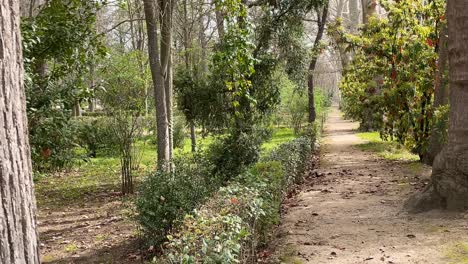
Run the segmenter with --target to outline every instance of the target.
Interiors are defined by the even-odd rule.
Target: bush
[[[312,149],[312,141],[308,136],[304,136],[283,144],[273,151],[272,150],[271,155],[264,160],[278,161],[282,164],[286,174],[285,186],[291,186],[292,184],[301,180],[306,167],[309,156]]]
[[[192,216],[186,216],[179,231],[171,236],[168,245],[169,258],[172,263],[238,263],[240,259],[248,259],[252,254],[252,239],[249,239],[254,236],[257,221],[264,213],[262,209],[263,202],[257,189],[244,186],[238,183],[234,183],[226,187],[221,188],[215,197]]]
[[[136,201],[136,205],[138,213],[138,220],[150,244],[155,245],[159,244],[165,240],[167,234],[173,227],[175,221],[183,219],[184,215],[191,211],[204,200],[205,197],[212,193],[218,188],[219,184],[208,177],[213,167],[201,155],[197,154],[190,161],[178,159],[174,160],[176,171],[172,173],[157,171],[153,174],[148,176],[141,185],[140,194]]]
[[[214,164],[215,168],[213,174],[220,178],[224,182],[234,178],[246,170],[251,165],[258,161],[262,143],[266,138],[271,137],[271,131],[260,129],[250,132],[252,133],[236,132],[232,133],[226,137],[219,139],[211,145],[208,151],[210,160]]]
[[[185,124],[186,126],[185,121],[183,117],[181,116],[177,116],[174,118],[173,133],[173,144],[174,148],[183,148],[184,146],[184,142],[186,137]]]
[[[76,146],[76,127],[72,121],[64,116],[58,115],[51,118],[47,118],[41,119],[31,126],[30,133],[31,154],[34,170],[42,172],[58,170],[71,166],[76,155],[74,150]]]
[[[311,148],[309,138],[300,138],[281,145],[271,155],[268,161],[258,163],[248,171],[237,177],[227,186],[223,188],[199,210],[192,215],[187,215],[177,230],[169,235],[165,260],[170,263],[250,263],[255,260],[255,251],[258,246],[267,242],[269,232],[274,225],[278,223],[281,202],[292,184],[301,180],[304,172]]]
[[[86,150],[89,157],[96,157],[98,151],[115,151],[117,143],[113,132],[112,131],[111,125],[108,119],[104,117],[95,118],[89,117],[84,117],[76,120],[77,132],[77,141],[80,146]]]

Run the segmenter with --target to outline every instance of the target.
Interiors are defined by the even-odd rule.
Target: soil
[[[103,194],[84,204],[53,208],[39,208],[38,220],[42,263],[66,264],[79,263],[85,264],[100,263],[117,263],[121,264],[134,263],[143,263],[142,255],[140,250],[143,246],[135,223],[130,216],[131,214],[130,202],[123,199],[117,194],[113,195]]]
[[[358,124],[343,119],[337,107],[333,107],[326,124],[321,152],[320,165],[300,188],[299,194],[286,201],[283,208],[284,214],[280,225],[275,234],[276,238],[269,249],[271,256],[268,262],[275,263],[337,263],[341,264],[352,263],[468,263],[468,226],[468,213],[453,213],[441,210],[434,210],[419,214],[408,214],[403,208],[403,204],[411,194],[421,190],[428,183],[431,171],[429,167],[414,162],[385,160],[374,153],[361,150],[356,146],[366,142],[356,136]]]

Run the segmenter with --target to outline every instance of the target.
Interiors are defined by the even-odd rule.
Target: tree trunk
[[[148,48],[150,64],[154,89],[154,93],[156,109],[157,133],[157,151],[158,167],[161,169],[167,169],[167,165],[170,160],[169,139],[169,130],[166,103],[166,94],[164,82],[164,76],[160,58],[158,40],[157,17],[157,12],[155,0],[144,0],[144,6],[148,35]]]
[[[362,16],[363,24],[367,24],[368,22],[369,17],[370,17],[376,13],[376,10],[377,4],[376,0],[361,0],[362,10]]]
[[[447,8],[449,39],[449,70],[450,92],[450,111],[448,135],[448,141],[446,145],[443,149],[437,156],[434,161],[431,186],[425,192],[410,199],[407,204],[411,210],[416,211],[428,210],[436,207],[440,207],[452,210],[468,210],[468,106],[468,12],[468,1],[462,0],[449,0]]]
[[[349,13],[348,26],[350,30],[350,32],[354,34],[357,32],[358,28],[360,15],[359,16],[358,1],[360,0],[349,0],[348,5]]]
[[[32,176],[32,168],[28,136],[25,94],[23,86],[23,62],[21,46],[19,1],[0,0],[0,59],[0,125],[0,209],[0,263],[17,264],[31,264],[40,263],[35,214],[36,208]]]
[[[446,73],[448,64],[448,41],[447,28],[445,25],[441,30],[440,35],[438,49],[439,47],[439,55],[437,67],[437,73],[434,85],[434,90],[435,90],[433,107],[436,109],[441,106],[447,105],[449,102],[449,94],[448,77]],[[437,154],[442,150],[445,143],[443,140],[444,133],[433,128],[430,136],[427,151],[424,156],[423,162],[428,165],[432,166],[434,160]]]
[[[162,70],[164,77],[165,94],[167,119],[168,127],[168,133],[169,163],[172,159],[173,153],[173,115],[172,111],[173,99],[173,90],[172,83],[173,85],[172,66],[172,21],[173,9],[175,0],[160,0],[161,9],[164,11],[160,14],[161,28],[161,62]],[[170,162],[171,168],[174,165]]]
[[[205,32],[204,18],[203,11],[203,7],[202,3],[200,3],[199,18],[198,17],[199,29],[199,39],[201,50],[200,66],[201,70],[197,71],[203,73],[201,74],[206,74],[208,70],[207,57],[207,50],[206,52],[207,46],[207,42]]]
[[[81,103],[77,100],[76,100],[73,106],[72,111],[72,116],[75,117],[81,117],[82,115],[82,110],[80,104]]]
[[[39,12],[42,5],[43,5],[47,2],[44,0],[20,0],[20,8],[21,16],[24,17],[32,17],[36,16]]]
[[[191,148],[192,152],[196,152],[196,136],[195,125],[193,121],[191,121],[190,124],[190,128],[191,144]]]
[[[216,8],[216,12],[215,10],[217,28],[219,39],[220,41],[218,42],[222,42],[222,40],[224,36],[225,32],[224,23],[224,15],[220,9],[219,11],[217,6]]]
[[[314,95],[314,73],[317,62],[319,55],[320,43],[322,39],[328,14],[328,3],[323,8],[323,12],[317,12],[318,25],[318,29],[317,33],[312,50],[312,57],[311,61],[309,65],[308,74],[308,104],[309,114],[308,119],[309,123],[313,123],[316,119],[316,115]]]

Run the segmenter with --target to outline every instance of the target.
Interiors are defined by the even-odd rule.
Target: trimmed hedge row
[[[169,241],[165,245],[166,250],[163,262],[170,263],[249,263],[255,256],[255,252],[258,246],[268,241],[268,234],[272,227],[279,222],[281,202],[293,185],[301,181],[312,149],[312,141],[307,137],[302,137],[292,141],[282,144],[267,157],[252,167],[249,171],[238,176],[229,184],[221,189],[198,210],[191,215],[187,215],[180,224],[179,228],[168,236]]]

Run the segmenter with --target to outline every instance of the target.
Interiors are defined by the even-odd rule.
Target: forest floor
[[[344,120],[338,109],[333,106],[326,125],[322,145],[320,166],[316,171],[312,171],[306,181],[300,188],[298,195],[287,200],[283,207],[283,217],[280,225],[275,234],[275,240],[265,254],[270,255],[269,263],[312,263],[316,264],[327,263],[364,263],[368,264],[379,263],[468,263],[468,214],[436,210],[419,214],[408,214],[403,209],[404,202],[412,193],[422,190],[427,183],[431,172],[430,167],[424,166],[410,158],[394,159],[395,155],[380,155],[368,147],[370,142],[358,137],[356,130],[358,124]]]
[[[41,258],[42,263],[66,264],[77,263],[89,264],[94,263],[117,263],[121,264],[134,263],[143,263],[141,251],[142,246],[136,223],[132,218],[131,201],[123,199],[118,193],[110,194],[95,194],[84,202],[79,202],[62,207],[44,208],[39,207],[38,221],[39,225]]]

